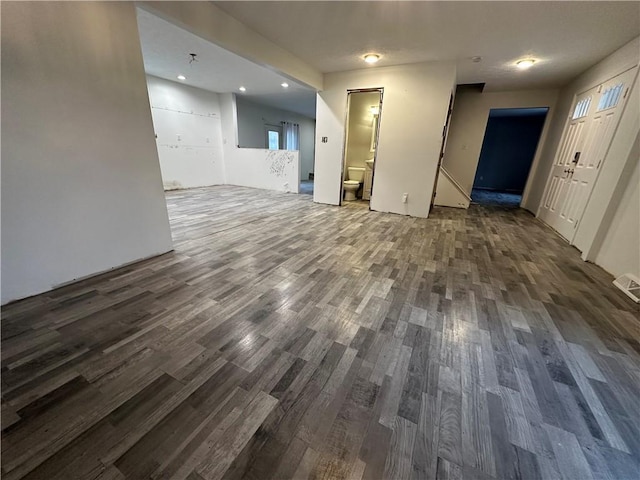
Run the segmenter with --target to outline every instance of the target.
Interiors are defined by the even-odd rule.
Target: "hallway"
[[[313,203],[310,196],[225,186],[166,193],[176,251],[3,307],[2,317],[2,479],[280,478],[425,479],[633,479],[640,468],[640,335],[637,307],[611,284],[612,278],[599,267],[582,261],[576,251],[524,210],[473,206],[467,211],[436,207],[429,220]]]
[[[473,188],[471,193],[472,203],[487,206],[498,206],[514,208],[519,208],[522,200],[522,195],[513,193],[487,190]]]

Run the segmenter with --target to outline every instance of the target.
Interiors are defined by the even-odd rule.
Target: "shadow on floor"
[[[343,201],[342,206],[346,206],[356,208],[364,208],[368,209],[369,207],[369,202],[368,200],[356,199],[358,200],[350,201]]]
[[[314,195],[313,194],[314,184],[314,180],[303,180],[300,182],[299,193],[300,194]]]
[[[474,203],[482,205],[495,205],[515,208],[519,207],[522,199],[522,195],[518,194],[473,188],[471,196],[473,204]]]

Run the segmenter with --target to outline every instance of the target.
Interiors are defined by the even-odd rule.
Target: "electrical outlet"
[[[402,197],[402,201],[403,203],[407,203],[408,201],[408,193],[403,193]]]

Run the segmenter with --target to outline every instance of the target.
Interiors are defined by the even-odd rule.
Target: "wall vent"
[[[613,284],[623,291],[626,295],[633,299],[636,303],[640,303],[640,279],[631,274],[624,274],[614,280]]]

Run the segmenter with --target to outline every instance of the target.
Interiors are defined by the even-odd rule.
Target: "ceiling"
[[[148,74],[202,89],[220,93],[233,92],[255,102],[295,112],[315,119],[315,91],[293,80],[245,59],[143,10],[138,7],[137,12],[140,37],[145,69]],[[197,53],[197,62],[189,63],[190,58],[189,53]],[[182,82],[176,78],[181,73],[187,79]],[[237,89],[243,85],[247,90],[243,93]],[[289,83],[289,88],[282,88],[281,83]]]
[[[559,1],[513,2],[362,1],[354,2],[332,1],[320,2],[298,1],[223,1],[213,3],[230,15],[323,73],[366,68],[361,56],[370,51],[383,55],[377,66],[385,66],[430,61],[456,60],[459,83],[486,82],[485,91],[554,87],[561,86],[612,52],[640,34],[640,2]],[[522,72],[514,67],[514,62],[521,57],[534,57],[538,62],[530,69]],[[470,59],[480,55],[483,59],[477,64]]]
[[[556,87],[564,85],[591,66],[640,34],[640,2],[560,1],[521,2],[395,1],[215,1],[215,5],[247,26],[323,73],[369,68],[362,60],[363,53],[376,52],[382,55],[377,67],[429,61],[455,61],[457,65],[457,84],[486,83],[484,91]],[[185,84],[219,93],[233,92],[256,102],[315,118],[315,91],[296,81],[230,52],[148,12],[138,8],[138,21],[146,73],[177,82],[179,73],[186,76]],[[533,56],[538,62],[530,69],[523,72],[514,67],[516,59]],[[198,62],[189,65],[190,52],[197,53]],[[248,89],[244,94],[237,89],[241,85]],[[290,85],[286,90],[280,86],[284,81]],[[483,57],[480,62],[472,61],[475,56]]]

